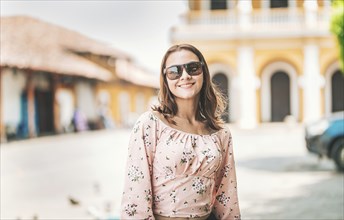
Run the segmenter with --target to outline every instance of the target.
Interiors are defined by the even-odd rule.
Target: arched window
[[[277,71],[272,75],[271,80],[271,121],[276,122],[283,121],[285,117],[291,113],[290,102],[290,81],[289,77],[285,72],[281,71]]]
[[[227,107],[226,107],[224,115],[223,114],[222,118],[225,122],[229,122],[230,121],[229,112],[229,100],[228,96],[229,86],[228,79],[226,75],[222,73],[216,73],[213,77],[212,79],[214,83],[218,86],[225,98],[227,103]]]
[[[288,0],[270,0],[270,7],[273,8],[287,8],[288,6]]]
[[[227,0],[211,0],[211,10],[216,10],[227,9]]]
[[[342,74],[340,70],[338,70],[332,75],[331,80],[332,87],[331,92],[332,102],[332,106],[331,108],[332,112],[341,111],[343,111],[344,109],[344,77],[343,72]]]

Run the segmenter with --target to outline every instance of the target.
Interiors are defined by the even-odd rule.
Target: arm
[[[238,200],[236,175],[235,166],[234,156],[233,152],[232,139],[230,132],[226,129],[224,132],[224,136],[222,144],[223,146],[222,154],[223,156],[223,160],[221,165],[217,173],[216,178],[216,199],[215,199],[213,212],[217,219],[230,220],[236,220],[241,218]]]
[[[152,190],[151,186],[152,166],[153,155],[155,150],[156,138],[156,122],[154,118],[150,117],[150,113],[145,113],[137,121],[132,131],[129,143],[127,163],[125,175],[124,191],[122,196],[121,213],[121,219],[154,219],[152,208]]]

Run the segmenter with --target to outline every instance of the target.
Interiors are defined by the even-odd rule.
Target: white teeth
[[[179,87],[184,88],[188,88],[192,86],[194,84],[191,83],[189,84],[179,85]]]

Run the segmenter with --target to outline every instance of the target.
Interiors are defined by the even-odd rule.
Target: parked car
[[[309,152],[317,154],[320,157],[326,156],[327,157],[334,160],[337,167],[339,171],[344,171],[344,111],[334,113],[330,116],[322,119],[316,122],[306,125],[305,129],[305,133],[306,145]]]

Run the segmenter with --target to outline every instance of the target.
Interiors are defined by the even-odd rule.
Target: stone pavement
[[[344,219],[344,178],[343,173],[336,172],[333,161],[327,160],[318,161],[318,158],[307,153],[303,137],[303,126],[288,127],[281,124],[271,124],[262,127],[258,130],[246,131],[233,130],[234,143],[237,142],[236,147],[237,174],[239,183],[239,194],[243,219]]]
[[[130,130],[105,130],[99,131],[44,137],[28,140],[12,142],[1,145],[1,219],[114,219],[118,217],[121,193],[123,186],[122,182],[127,151],[127,146]],[[318,161],[316,157],[307,153],[303,137],[303,129],[301,125],[267,124],[253,130],[240,130],[234,125],[230,125],[232,131],[237,171],[239,198],[243,219],[344,219],[344,175],[335,171],[335,167],[332,161],[326,160]]]

